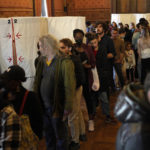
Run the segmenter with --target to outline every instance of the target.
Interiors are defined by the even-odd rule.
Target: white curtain
[[[73,39],[73,30],[77,28],[81,29],[84,31],[86,31],[85,21],[85,17],[51,17],[47,18],[37,17],[15,17],[14,16],[13,21],[15,20],[14,27],[15,43],[16,47],[17,59],[17,64],[24,68],[25,72],[26,72],[27,82],[24,83],[24,85],[28,90],[32,90],[33,86],[34,79],[35,73],[34,61],[37,56],[37,43],[39,39],[41,36],[49,33],[56,37],[59,41],[62,38],[68,38]],[[10,21],[12,19],[8,18],[9,19],[3,18],[5,19],[0,19],[0,68],[1,72],[5,71],[9,66],[13,65],[13,58],[12,51],[13,53],[12,44],[12,25]]]
[[[119,22],[122,22],[124,24],[130,24],[132,22],[136,23],[135,24],[139,23],[139,19],[141,18],[145,18],[146,19],[150,22],[150,14],[112,14],[111,17],[111,22],[115,21],[118,25]]]
[[[6,70],[8,66],[13,65],[13,61],[12,46],[12,27],[11,20],[10,18],[6,19],[5,18],[1,18],[0,21],[0,67],[1,73],[5,70]]]
[[[69,39],[74,40],[73,35],[73,30],[77,28],[81,29],[85,32],[86,32],[85,17],[49,17],[48,20],[48,28],[49,26],[48,30],[49,34],[52,34],[53,35],[59,40],[63,38],[71,38]]]

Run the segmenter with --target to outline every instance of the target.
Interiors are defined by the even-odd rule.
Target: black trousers
[[[128,69],[126,69],[126,73],[127,77],[128,80],[133,82],[134,80],[134,69],[132,68]]]
[[[93,105],[93,101],[91,97],[92,95],[91,94],[91,90],[90,92],[89,87],[88,83],[87,83],[83,85],[83,96],[84,96],[87,108],[89,117],[93,116],[94,114]]]
[[[147,74],[148,73],[150,72],[150,58],[146,58],[148,59],[141,59],[141,68],[142,66],[141,71],[141,83],[143,84]]]
[[[138,54],[137,50],[134,50],[135,59],[136,65],[135,66],[135,70],[134,74],[136,79],[140,78],[139,77],[137,68],[138,60]]]
[[[109,81],[109,87],[113,90],[115,90],[115,83],[113,77],[113,70],[114,62],[112,61],[110,61],[108,65],[109,71],[108,69]]]
[[[114,66],[115,69],[119,79],[121,86],[122,88],[124,85],[124,80],[122,72],[122,64],[120,63],[115,63]]]

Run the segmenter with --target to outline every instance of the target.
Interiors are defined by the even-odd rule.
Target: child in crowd
[[[135,62],[135,57],[134,52],[132,48],[131,43],[128,42],[126,45],[125,56],[126,54],[125,58],[126,68],[126,73],[128,82],[133,82],[134,80],[134,76]]]

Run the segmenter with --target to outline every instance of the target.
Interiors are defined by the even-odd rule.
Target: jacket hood
[[[125,87],[121,93],[119,94],[117,102],[114,110],[115,116],[119,121],[124,122],[150,122],[150,103],[149,105],[148,101],[146,97],[146,94],[142,85],[136,84],[129,84],[129,85]]]

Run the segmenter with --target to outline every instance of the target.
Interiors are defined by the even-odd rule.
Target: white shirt
[[[134,52],[131,48],[131,50],[127,50],[125,51],[126,55],[125,60],[126,65],[126,69],[129,69],[135,67],[135,57]]]

